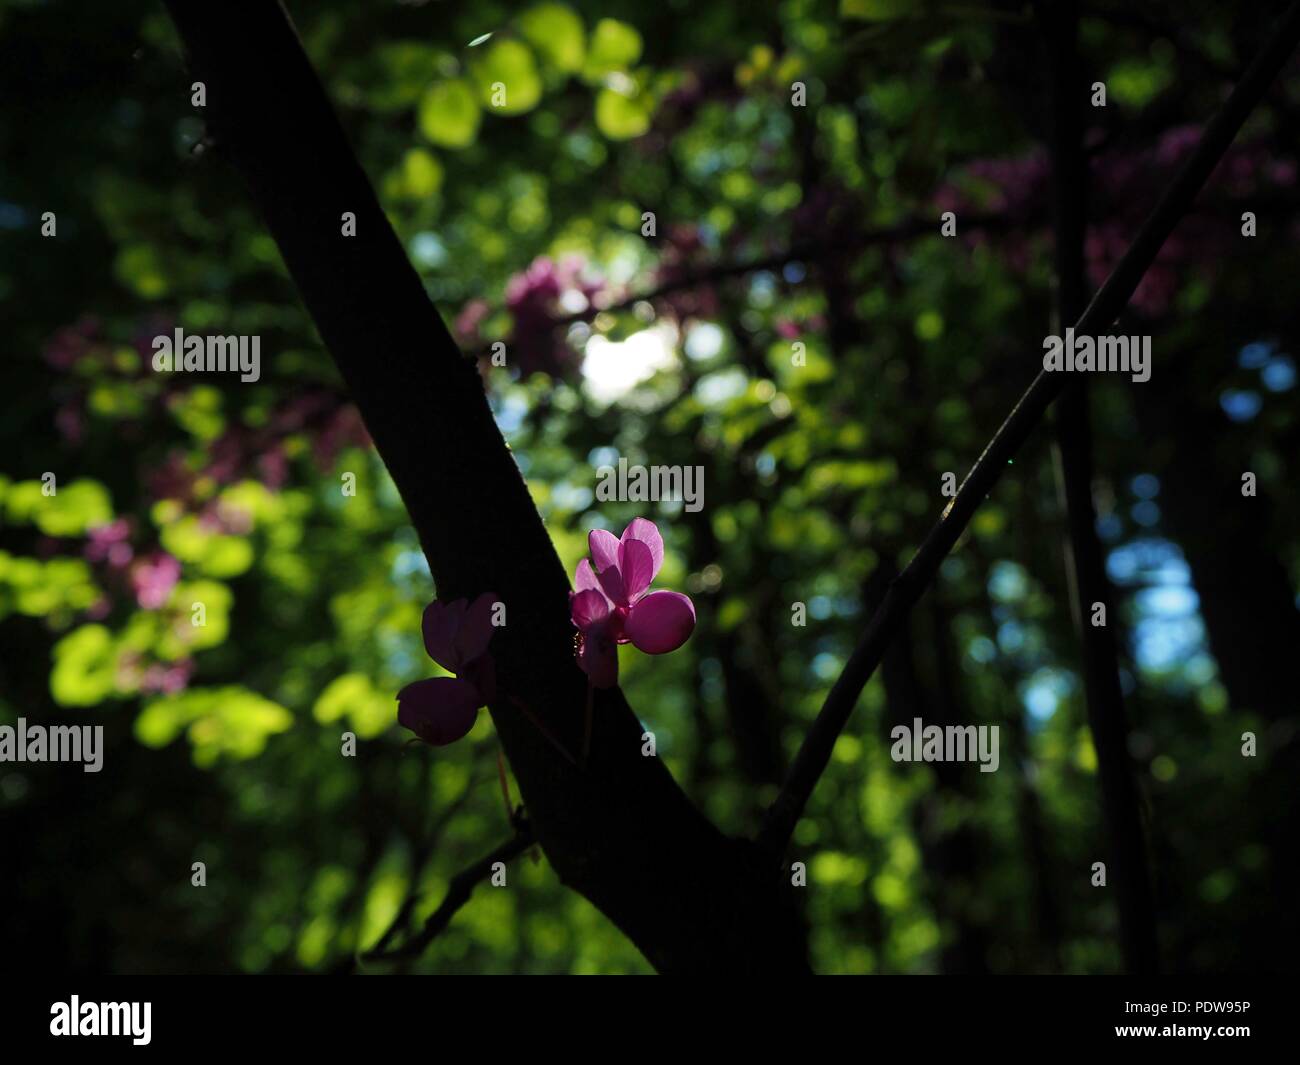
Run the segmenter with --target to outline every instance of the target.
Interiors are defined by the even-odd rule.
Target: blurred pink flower
[[[526,270],[509,278],[505,291],[506,305],[514,320],[509,348],[512,358],[524,376],[537,372],[559,375],[573,360],[565,339],[559,332],[558,326],[569,315],[560,304],[561,297],[571,292],[580,294],[590,309],[596,296],[603,288],[602,283],[581,280],[585,262],[581,256],[569,255],[558,261],[543,256],[535,259]]]
[[[70,325],[57,330],[46,346],[44,353],[47,362],[56,369],[67,370],[76,364],[91,347],[100,326],[99,320],[90,315],[79,319]]]
[[[56,411],[54,419],[56,429],[66,442],[75,446],[81,443],[85,433],[85,412],[79,399],[73,399],[60,405]]]
[[[479,343],[479,329],[482,323],[491,313],[491,305],[483,298],[475,298],[468,301],[454,321],[454,331],[458,340],[464,345],[473,345]]]
[[[183,453],[178,450],[170,453],[160,465],[146,474],[147,485],[150,496],[155,500],[173,499],[187,502],[194,488],[195,476],[187,467]]]
[[[128,541],[131,533],[131,524],[128,518],[119,518],[109,523],[89,529],[84,554],[88,561],[99,563],[105,563],[114,568],[120,569],[127,565],[133,557],[133,549]]]
[[[140,679],[140,690],[146,694],[174,694],[186,688],[193,673],[193,662],[187,658],[168,665],[156,662],[145,669]]]
[[[180,576],[181,566],[175,557],[164,551],[155,551],[137,561],[131,571],[131,581],[139,606],[144,609],[151,610],[158,609],[165,605]]]

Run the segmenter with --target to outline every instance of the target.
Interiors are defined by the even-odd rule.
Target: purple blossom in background
[[[482,324],[491,313],[492,308],[487,300],[480,298],[473,298],[466,303],[455,320],[453,328],[459,343],[465,346],[476,346],[484,341],[479,331]]]
[[[491,616],[496,596],[485,592],[471,603],[461,599],[449,603],[433,602],[424,611],[422,626],[425,648],[430,658],[456,676],[432,678],[409,684],[398,693],[398,722],[434,747],[446,745],[464,736],[473,727],[478,709],[496,698],[495,666],[487,650],[493,631]]]
[[[348,404],[343,404],[330,413],[324,420],[312,443],[313,458],[321,470],[332,469],[341,451],[348,446],[370,447],[370,439],[360,415],[355,406]]]
[[[1115,148],[1097,151],[1090,162],[1090,216],[1102,220],[1089,226],[1085,240],[1086,269],[1090,283],[1099,287],[1113,270],[1171,176],[1193,150],[1203,134],[1200,125],[1185,125],[1166,131],[1154,147],[1137,150]],[[963,231],[959,222],[962,212],[995,211],[1017,222],[1038,218],[1046,227],[1051,176],[1049,158],[1041,149],[1015,158],[973,160],[954,181],[944,184],[935,195],[937,210],[958,212],[960,234],[973,245],[987,238],[977,230]],[[1229,253],[1237,234],[1236,225],[1212,212],[1190,213],[1165,243],[1133,295],[1130,306],[1148,317],[1166,313],[1176,292],[1180,269],[1190,266],[1216,270]],[[1279,159],[1260,142],[1233,144],[1207,182],[1207,190],[1243,199],[1272,187],[1289,188],[1296,183],[1296,168],[1290,160]],[[1008,264],[1021,273],[1029,268],[1033,255],[1043,246],[1017,226],[997,239]]]
[[[188,468],[182,453],[178,451],[169,455],[160,465],[149,471],[146,475],[147,486],[150,497],[154,500],[172,499],[188,503],[194,490],[195,476]]]
[[[92,316],[84,316],[72,324],[56,331],[45,347],[44,356],[47,362],[56,369],[65,370],[71,369],[91,348],[100,329],[100,321]]]
[[[595,297],[602,291],[603,283],[582,280],[581,274],[586,264],[582,256],[570,255],[558,261],[545,257],[537,257],[524,272],[511,276],[506,286],[504,303],[513,316],[513,327],[509,346],[512,356],[524,377],[540,371],[558,377],[573,361],[572,353],[557,325],[570,315],[559,302],[565,293],[574,292],[580,294],[593,315]]]
[[[571,619],[579,631],[577,661],[595,688],[609,688],[618,683],[617,644],[630,643],[647,654],[664,654],[679,648],[690,637],[696,622],[695,608],[688,596],[674,591],[647,591],[661,567],[664,555],[663,540],[654,522],[638,517],[629,524],[620,538],[605,530],[591,530],[588,541],[592,560],[582,559],[577,568],[574,592],[570,595]]]
[[[673,285],[692,278],[709,260],[710,255],[699,228],[693,225],[678,223],[670,226],[664,238],[664,249],[655,272],[655,285],[660,286]],[[714,318],[720,313],[721,305],[715,284],[689,284],[667,294],[657,301],[661,308],[681,322],[694,318]]]
[[[157,663],[147,666],[140,679],[140,691],[145,694],[174,694],[186,689],[195,669],[190,659],[183,659],[168,665]]]
[[[194,661],[187,657],[171,662],[148,661],[137,652],[128,651],[119,658],[116,681],[119,688],[127,691],[136,690],[145,695],[175,694],[187,688],[195,670]]]
[[[69,445],[78,446],[84,438],[86,420],[84,406],[78,398],[60,405],[55,414],[54,421],[56,429],[60,435]]]
[[[173,451],[161,465],[148,473],[150,495],[155,499],[175,499],[192,506],[195,481],[202,475],[223,486],[254,477],[272,491],[279,491],[290,479],[289,453],[284,444],[292,437],[302,435],[310,438],[313,457],[321,471],[331,468],[344,446],[369,446],[370,441],[357,409],[334,390],[319,389],[292,396],[277,407],[264,427],[252,428],[238,424],[228,427],[206,448],[206,464],[195,473],[189,469],[183,452]]]
[[[175,557],[165,551],[154,551],[138,560],[131,570],[131,583],[140,607],[147,610],[156,610],[164,606],[180,577],[181,565]]]
[[[89,529],[84,552],[86,559],[94,563],[105,563],[115,569],[122,569],[134,558],[134,552],[129,542],[131,531],[131,521],[126,518],[119,518],[109,523]]]
[[[283,446],[277,444],[270,447],[256,459],[256,463],[260,481],[273,492],[279,491],[287,483],[289,475],[288,455]]]

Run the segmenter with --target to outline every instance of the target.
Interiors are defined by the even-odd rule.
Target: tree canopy
[[[638,972],[754,963],[843,973],[1245,971],[1280,968],[1295,936],[1297,707],[1288,667],[1300,639],[1294,264],[1299,97],[1280,5],[923,3],[809,0],[746,4],[289,2],[301,54],[276,5],[94,4],[0,0],[0,292],[10,347],[0,431],[0,725],[102,725],[103,769],[0,761],[3,935],[24,965],[87,972]],[[645,634],[617,650],[618,688],[591,686],[575,661],[568,589],[597,529],[618,535],[639,517],[663,534],[654,587],[690,596],[694,632],[669,654]],[[450,671],[426,654],[425,607],[484,594],[506,604],[489,706],[462,740],[433,748],[398,725],[398,691]],[[1083,317],[1091,333],[1150,338],[1150,376],[1043,375],[1043,341]],[[899,759],[895,729],[915,723],[999,729],[999,765]],[[260,373],[158,371],[156,337],[260,337]],[[693,471],[700,505],[600,487],[621,466]],[[1001,426],[1018,446],[976,465]]]

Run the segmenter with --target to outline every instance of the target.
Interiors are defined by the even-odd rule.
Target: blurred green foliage
[[[966,471],[1030,375],[1050,309],[1050,244],[1040,220],[1014,219],[1022,243],[940,238],[936,195],[976,160],[1020,158],[1041,140],[1030,26],[989,4],[915,6],[874,0],[785,0],[777,4],[351,4],[309,0],[289,6],[367,172],[429,292],[470,352],[508,339],[507,368],[483,367],[494,407],[569,572],[586,552],[586,530],[653,516],[669,544],[660,584],[694,596],[700,629],[676,655],[623,657],[624,688],[675,776],[725,832],[748,834],[868,618],[880,567],[902,563],[941,508],[940,474]],[[0,285],[11,347],[0,481],[0,724],[26,717],[106,725],[106,768],[95,780],[56,766],[0,767],[4,940],[19,963],[89,970],[340,970],[384,933],[410,897],[413,922],[435,909],[452,876],[509,834],[487,714],[463,743],[435,751],[411,743],[394,721],[398,688],[438,671],[421,648],[420,612],[436,591],[395,489],[349,416],[344,392],[263,226],[202,125],[174,34],[159,4],[0,3],[0,87],[23,104],[0,117]],[[980,511],[909,633],[912,677],[888,668],[872,680],[794,839],[810,880],[804,899],[814,966],[825,972],[1113,971],[1120,965],[1113,899],[1089,886],[1089,866],[1106,849],[1060,553],[1061,516],[1041,438]],[[1178,616],[1143,573],[1182,564],[1177,530],[1142,509],[1134,478],[1160,474],[1185,443],[1174,428],[1150,436],[1129,390],[1107,381],[1095,388],[1108,550],[1146,558],[1122,587],[1125,685],[1134,713],[1133,753],[1149,809],[1166,957],[1186,969],[1251,968],[1267,953],[1243,931],[1269,905],[1268,792],[1237,748],[1242,730],[1269,724],[1224,687],[1195,607]],[[482,887],[416,967],[451,972],[648,972],[637,950],[534,855],[511,867],[509,891]],[[1285,334],[1286,294],[1259,291],[1280,251],[1264,241],[1237,273],[1180,263],[1181,316],[1159,319],[1158,363],[1189,350],[1189,389],[1213,398],[1241,345]],[[1085,21],[1090,63],[1104,73],[1132,146],[1211,111],[1219,89],[1192,78],[1175,52],[1103,19]],[[1003,727],[1002,772],[957,780],[890,760],[888,732],[909,683],[921,705]],[[262,336],[260,382],[150,374],[149,339],[180,324],[188,331]],[[595,469],[620,457],[649,465],[704,465],[706,509],[594,503]],[[1259,419],[1237,428],[1227,465],[1249,460],[1270,496],[1294,481],[1295,411],[1271,393]],[[523,317],[529,267],[572,256],[582,271],[540,320]],[[1300,573],[1293,497],[1260,541]],[[1206,46],[1238,24],[1198,3],[1189,33]],[[919,216],[935,231],[895,242],[864,238]],[[970,172],[968,185],[996,211],[1009,183]],[[584,317],[583,283],[612,309]],[[58,240],[38,236],[44,210],[57,212]],[[207,863],[208,888],[188,886],[195,860]],[[789,106],[794,81],[806,83],[808,107]],[[729,269],[699,285],[681,280],[718,265]],[[343,730],[358,736],[357,757],[342,757]],[[643,211],[656,212],[657,236],[642,238]],[[807,626],[791,626],[792,603],[807,605]]]

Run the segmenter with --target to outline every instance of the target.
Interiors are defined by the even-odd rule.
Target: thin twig
[[[501,749],[497,751],[497,765],[498,775],[507,821],[511,821],[513,817],[513,805],[508,781],[504,753]]]
[[[426,921],[421,931],[400,947],[388,952],[372,951],[362,955],[361,960],[367,962],[382,962],[402,960],[418,957],[440,933],[446,929],[458,910],[468,902],[476,885],[491,875],[496,864],[508,862],[521,854],[534,844],[535,840],[531,824],[521,815],[516,815],[516,834],[487,855],[452,878],[442,902]]]
[[[481,781],[471,779],[456,800],[436,815],[429,828],[422,838],[415,838],[412,832],[413,851],[411,862],[411,886],[396,914],[371,949],[375,952],[383,951],[406,922],[419,897],[415,886],[448,825],[465,808]],[[347,954],[331,967],[330,971],[337,974],[344,974],[354,972],[358,958],[353,951]],[[422,777],[422,786],[428,783],[428,765],[426,761]],[[362,887],[366,886],[369,878],[362,878]]]
[[[822,261],[837,255],[877,245],[884,245],[929,234],[939,234],[940,222],[937,214],[934,218],[923,217],[911,218],[894,225],[821,240],[800,242],[780,251],[744,260],[715,263],[690,269],[649,289],[620,295],[608,303],[593,306],[554,319],[547,327],[552,330],[591,320],[601,313],[616,313],[627,310],[642,302],[652,303],[671,295],[754,273],[779,270],[793,263]],[[993,231],[1009,228],[1014,221],[1009,215],[963,215],[962,229]],[[482,358],[490,353],[490,346],[485,345],[475,353]]]
[[[757,839],[773,853],[783,851],[867,682],[879,664],[884,651],[1006,467],[1068,381],[1065,374],[1043,371],[1023,394],[971,470],[954,499],[900,575],[893,582],[804,739],[782,790],[768,811]],[[1300,0],[1296,0],[1278,22],[1267,43],[1204,132],[1197,147],[1167,189],[1130,246],[1074,327],[1076,335],[1094,335],[1112,327],[1155,257],[1300,39]]]

